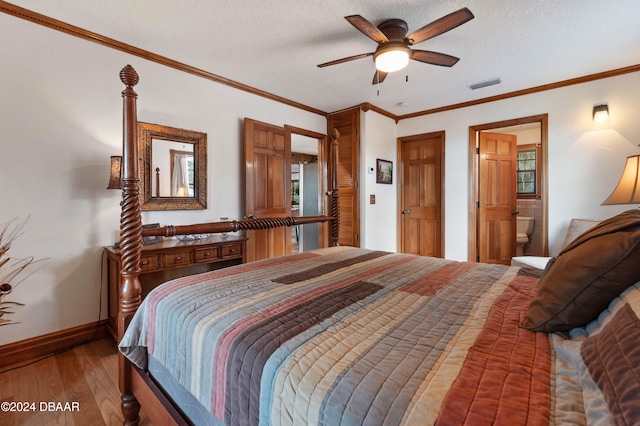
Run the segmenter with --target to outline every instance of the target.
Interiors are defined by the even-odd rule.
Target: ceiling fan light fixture
[[[374,56],[375,65],[377,70],[388,73],[398,71],[404,68],[408,65],[411,50],[402,42],[395,43],[393,42],[389,42],[380,47],[375,53]]]

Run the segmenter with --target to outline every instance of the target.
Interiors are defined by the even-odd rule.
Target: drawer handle
[[[204,255],[206,256],[210,256],[210,253],[209,252],[205,252]]]
[[[183,259],[179,256],[176,256],[175,260],[177,261],[181,261]]]
[[[145,260],[146,261],[143,261],[141,262],[142,266],[145,266],[149,264],[149,262]]]
[[[233,248],[231,248],[230,251],[230,253],[235,253],[235,249]]]

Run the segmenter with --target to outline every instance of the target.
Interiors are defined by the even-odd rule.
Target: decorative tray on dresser
[[[245,263],[246,259],[246,237],[229,236],[225,237],[218,235],[196,240],[180,241],[176,239],[166,239],[162,242],[142,247],[139,278],[142,288],[142,298],[159,285],[171,279]],[[109,319],[108,328],[115,340],[117,333],[117,319],[121,281],[120,272],[121,268],[120,255],[120,250],[109,246],[107,250],[107,268]]]

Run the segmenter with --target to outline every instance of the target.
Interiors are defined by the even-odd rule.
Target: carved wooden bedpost
[[[332,161],[331,176],[331,199],[330,214],[333,218],[331,225],[331,246],[339,246],[339,230],[340,224],[339,193],[338,170],[338,145],[339,147],[338,141],[340,134],[338,130],[334,128],[330,136],[332,141],[331,146],[331,157]]]
[[[122,266],[121,273],[122,287],[121,291],[118,318],[118,341],[121,340],[126,329],[141,301],[141,287],[138,277],[140,271],[141,237],[142,226],[141,221],[141,212],[139,198],[140,187],[139,182],[139,170],[137,146],[137,95],[133,88],[139,81],[138,73],[128,64],[120,71],[120,78],[127,88],[122,92],[123,102],[123,196],[120,225],[120,246]],[[119,385],[121,393],[121,408],[124,418],[124,425],[137,425],[139,421],[139,404],[133,395],[131,387],[131,369],[124,364],[128,362],[120,353],[119,358]]]

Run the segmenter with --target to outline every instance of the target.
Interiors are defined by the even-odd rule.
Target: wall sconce
[[[111,156],[111,161],[110,176],[108,185],[107,189],[122,189],[122,156]]]
[[[593,107],[593,121],[597,123],[601,123],[607,120],[609,115],[608,105],[606,104],[600,104],[602,105],[597,105]]]
[[[636,155],[627,157],[626,163],[621,177],[616,187],[606,200],[601,205],[634,204],[640,204],[640,155]]]

